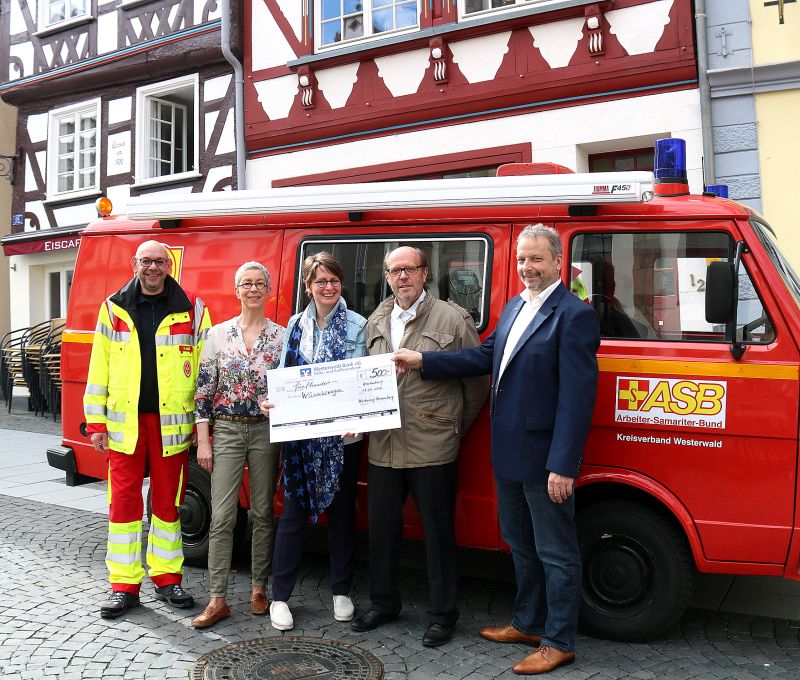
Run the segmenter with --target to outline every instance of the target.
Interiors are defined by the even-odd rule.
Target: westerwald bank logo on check
[[[305,367],[307,368],[300,368],[300,377],[311,377],[312,375],[312,370],[314,370],[310,367]]]

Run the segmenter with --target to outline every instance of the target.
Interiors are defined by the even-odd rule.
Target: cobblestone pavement
[[[229,598],[234,616],[206,632],[193,631],[189,622],[207,600],[207,571],[189,566],[184,583],[199,601],[195,610],[174,610],[155,600],[149,583],[142,588],[142,606],[118,620],[106,621],[99,618],[99,605],[108,592],[104,559],[106,519],[100,514],[0,495],[0,558],[5,567],[0,608],[0,678],[7,680],[22,678],[189,678],[197,657],[228,643],[278,635],[267,619],[249,614],[249,575],[245,565],[232,574]],[[460,586],[461,617],[454,641],[437,649],[424,649],[419,640],[424,629],[427,600],[424,572],[411,566],[400,567],[405,609],[398,620],[369,633],[354,633],[347,624],[334,622],[324,556],[307,554],[300,584],[290,602],[297,626],[290,634],[336,639],[366,648],[382,660],[387,680],[512,678],[511,666],[531,651],[524,646],[492,644],[476,635],[481,626],[506,623],[514,588],[506,581],[463,577]],[[646,644],[618,643],[580,637],[577,664],[554,671],[549,677],[574,679],[705,680],[800,679],[800,639],[796,622],[690,609],[682,624],[664,639]],[[354,590],[357,606],[367,605],[366,563],[359,560]]]

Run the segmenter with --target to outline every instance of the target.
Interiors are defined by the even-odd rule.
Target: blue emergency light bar
[[[714,185],[707,185],[705,189],[706,193],[712,193],[719,197],[724,198],[729,198],[729,189],[728,185],[724,184],[716,184]]]
[[[655,166],[654,173],[657,183],[687,184],[686,144],[683,139],[675,138],[663,138],[655,141]]]

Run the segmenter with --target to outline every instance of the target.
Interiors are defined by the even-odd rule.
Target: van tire
[[[195,458],[191,457],[189,462],[185,496],[179,510],[182,532],[184,561],[195,566],[206,566],[208,557],[209,539],[212,510],[211,499],[211,475],[199,465]],[[247,528],[248,515],[245,509],[238,507],[236,525],[234,531],[234,555],[237,547],[244,538]],[[149,489],[147,499],[147,514],[149,520],[152,516],[151,501],[151,492]]]
[[[580,509],[577,518],[578,535],[583,563],[583,577],[581,599],[581,630],[591,636],[626,641],[642,641],[660,636],[680,621],[687,607],[692,592],[695,570],[691,554],[683,534],[671,519],[647,506],[630,501],[612,500],[595,503]]]

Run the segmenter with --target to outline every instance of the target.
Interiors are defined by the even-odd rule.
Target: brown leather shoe
[[[575,658],[575,652],[564,652],[545,645],[541,645],[538,650],[523,660],[514,665],[512,669],[515,674],[526,675],[543,674],[551,671],[560,666],[569,664],[573,662]]]
[[[265,615],[267,612],[269,607],[269,603],[265,592],[251,592],[250,609],[251,613],[255,615]]]
[[[510,624],[504,627],[489,627],[481,629],[479,634],[484,638],[495,642],[504,643],[514,643],[529,644],[535,646],[540,645],[540,638],[534,635],[526,634],[516,629],[513,625]]]
[[[219,608],[212,608],[211,605],[207,606],[203,612],[192,620],[191,625],[195,628],[200,629],[207,628],[230,616],[231,612],[227,604],[225,604]]]

